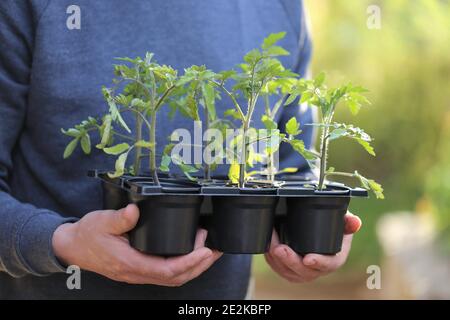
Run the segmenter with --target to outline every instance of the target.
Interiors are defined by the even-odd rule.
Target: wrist
[[[72,245],[74,237],[74,231],[75,223],[64,223],[59,226],[55,231],[52,238],[52,243],[53,251],[58,260],[64,265],[68,266],[69,265],[74,264],[70,256],[71,251],[70,246]]]

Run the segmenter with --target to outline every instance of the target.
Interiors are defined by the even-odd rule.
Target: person
[[[138,298],[159,299],[241,299],[246,296],[250,275],[251,255],[224,255],[205,247],[206,230],[198,230],[194,252],[183,256],[167,258],[145,255],[130,247],[126,235],[135,225],[139,217],[139,209],[134,204],[117,211],[101,210],[101,189],[97,183],[86,177],[87,170],[93,168],[111,168],[113,163],[96,150],[87,158],[78,151],[68,160],[63,161],[62,154],[67,141],[60,131],[89,116],[102,114],[105,107],[100,88],[111,83],[114,57],[143,56],[146,51],[155,51],[157,60],[180,70],[193,64],[204,64],[214,71],[229,69],[239,62],[244,53],[258,46],[264,37],[273,32],[288,31],[281,45],[292,53],[282,61],[287,67],[305,77],[311,56],[311,42],[307,28],[303,3],[299,0],[255,1],[190,0],[142,1],[98,0],[53,1],[49,0],[2,0],[0,4],[0,299]],[[275,272],[289,281],[300,282],[309,281],[339,268],[346,260],[354,233],[362,224],[356,216],[347,214],[343,251],[334,257],[311,254],[301,257],[286,245],[280,244],[275,233],[266,260]],[[300,114],[303,123],[312,122],[313,112],[309,109],[291,107],[284,109],[278,120],[280,127],[294,114]],[[80,289],[68,290],[65,266],[76,265],[82,269]],[[281,165],[306,169],[305,161],[284,147],[280,152]],[[157,137],[168,137],[170,127],[186,127],[186,120],[177,118],[171,126],[159,126]],[[308,146],[312,146],[314,133],[306,127],[302,137]],[[223,111],[226,106],[223,101],[217,108]]]

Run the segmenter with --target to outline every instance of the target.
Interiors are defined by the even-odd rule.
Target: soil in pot
[[[265,253],[269,249],[274,220],[274,212],[278,200],[277,197],[272,196],[242,194],[233,196],[212,196],[213,213],[210,217],[208,228],[207,246],[225,253],[244,254],[254,254]]]
[[[184,255],[193,251],[202,201],[202,197],[198,195],[164,195],[140,196],[130,193],[130,197],[132,201],[137,203],[140,211],[140,218],[135,228],[129,232],[130,245],[138,250],[147,254],[166,256]]]
[[[295,251],[301,255],[313,253],[332,255],[338,253],[341,249],[344,232],[345,217],[350,200],[350,196],[322,196],[294,197],[287,198],[287,214],[284,218],[284,222],[280,231],[282,242],[288,245]]]

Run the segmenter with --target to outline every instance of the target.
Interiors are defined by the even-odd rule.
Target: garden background
[[[336,121],[352,121],[375,137],[374,145],[377,155],[374,159],[355,144],[337,141],[331,148],[330,165],[344,171],[351,171],[356,168],[363,174],[374,178],[384,186],[386,199],[353,199],[350,210],[362,218],[364,227],[354,238],[352,251],[345,267],[336,273],[310,284],[289,284],[271,272],[260,255],[254,259],[256,287],[255,296],[259,298],[290,298],[295,299],[322,298],[450,298],[445,286],[450,287],[450,277],[442,284],[442,277],[450,274],[450,1],[444,0],[347,1],[343,0],[304,0],[309,12],[314,48],[312,70],[313,74],[325,70],[331,82],[336,84],[350,79],[370,90],[368,96],[372,103],[370,107],[363,109],[355,119],[343,107],[338,113]],[[366,285],[369,265],[381,266],[381,289],[369,290]],[[370,29],[367,24],[374,13],[372,4],[380,9],[380,28]]]

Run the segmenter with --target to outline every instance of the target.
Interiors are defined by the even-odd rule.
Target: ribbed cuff
[[[64,218],[49,211],[45,211],[31,217],[23,224],[16,241],[17,254],[30,273],[37,276],[45,276],[54,273],[61,272],[65,272],[66,268],[61,265],[54,253],[52,243],[53,234],[58,227],[62,224],[76,222],[78,218]]]

